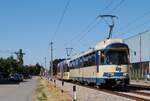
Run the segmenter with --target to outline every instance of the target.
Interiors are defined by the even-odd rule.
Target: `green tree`
[[[33,75],[39,75],[41,71],[41,68],[44,68],[40,65],[39,64],[38,62],[36,65],[31,65],[27,66],[29,65],[24,66],[23,71],[23,73],[25,73]]]
[[[23,63],[24,63],[23,59],[23,55],[24,55],[26,54],[22,52],[22,49],[21,49],[17,52],[14,53],[17,55],[18,63],[20,66],[21,67],[23,67]]]
[[[15,60],[12,56],[10,57],[6,58],[8,59],[0,58],[0,71],[1,75],[5,76],[3,77],[8,77],[9,75],[20,71],[20,68],[18,64],[17,60]]]

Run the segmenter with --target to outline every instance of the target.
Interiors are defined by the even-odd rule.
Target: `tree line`
[[[6,58],[0,58],[0,77],[7,78],[12,74],[18,73],[21,74],[26,74],[35,75],[39,75],[41,70],[43,67],[38,63],[35,65],[27,65],[23,66],[25,65],[20,65],[20,61],[17,60],[12,57],[14,56],[11,56],[5,59]]]

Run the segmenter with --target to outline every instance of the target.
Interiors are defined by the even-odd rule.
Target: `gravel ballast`
[[[135,101],[124,97],[122,97],[115,95],[111,94],[101,91],[96,90],[81,86],[77,85],[76,85],[76,89],[77,101]],[[73,95],[73,85],[75,85],[75,84],[70,83],[66,82],[64,82],[63,90],[64,88],[64,90],[69,92],[72,97]],[[56,80],[56,84],[58,88],[59,86],[61,89],[62,85],[61,87],[62,82],[58,80]]]

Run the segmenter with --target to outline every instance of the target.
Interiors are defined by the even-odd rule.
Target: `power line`
[[[75,41],[75,39],[77,39],[80,36],[81,38],[79,38],[80,42],[83,37],[84,37],[84,35],[91,31],[97,24],[94,23],[97,21],[97,18],[95,18],[79,33],[77,35],[71,38],[72,39],[67,42],[67,43],[64,44],[64,45],[68,45],[71,42]],[[112,5],[114,3],[114,0],[112,0],[108,3],[108,5],[105,6],[103,9],[103,11],[107,9],[110,7],[110,5]],[[93,26],[95,26],[93,27]],[[94,25],[95,24],[95,25]]]
[[[67,45],[71,42],[76,41],[77,37],[78,39],[80,35],[81,37],[87,30],[88,29],[95,23],[97,19],[93,19],[81,32],[77,34],[75,34],[77,35],[73,37],[66,43],[63,45]]]
[[[89,28],[86,32],[82,34],[83,35],[79,37],[81,38],[77,40],[78,43],[82,41],[80,40],[83,40],[84,36],[85,38],[87,34],[88,33],[92,30],[100,23],[102,19],[100,19],[99,22],[98,22],[94,25]],[[112,18],[116,17],[117,18],[116,16],[112,15],[111,14],[112,24],[109,24],[106,20],[106,19],[103,18],[104,22],[105,20],[107,25],[108,23],[108,25],[110,28],[109,33],[109,37],[107,38],[111,38],[112,34],[111,36],[112,32],[112,30],[114,26],[114,19]],[[108,15],[103,15],[106,16]],[[110,16],[110,15],[109,14],[109,16]]]
[[[98,20],[100,21],[98,22],[88,30],[86,31],[88,32],[86,32],[82,35],[78,41],[78,42],[82,42],[80,41],[83,40],[83,39],[87,34],[88,33],[93,29],[97,26],[95,25],[98,25],[101,21],[103,19],[106,23],[106,25],[107,23],[110,28],[109,33],[109,37],[107,38],[111,38],[112,34],[112,30],[114,26],[114,19],[112,18],[117,18],[117,16],[111,15],[99,15],[97,18],[101,17],[102,19]],[[111,25],[104,17],[110,17],[110,18],[112,21]]]
[[[118,3],[117,3],[113,9],[111,9],[109,13],[111,13],[118,9],[125,0],[122,0]]]
[[[124,35],[133,30],[138,28],[139,27],[140,27],[148,23],[150,23],[150,20],[146,21],[143,23],[132,28],[123,33],[117,35],[120,36]]]
[[[82,44],[81,41],[83,41],[83,39],[88,35],[87,33],[91,32],[98,24],[101,23],[102,19],[100,19],[96,24],[90,27],[90,29],[89,29],[86,32],[82,34],[82,36],[80,36],[80,38],[76,40],[78,42],[74,43],[74,45],[73,45],[74,47],[78,47],[80,45],[80,46],[83,46],[81,45]],[[78,43],[80,43],[79,45]],[[77,44],[78,44],[78,45]],[[85,46],[85,45],[84,46]]]
[[[100,21],[98,22],[94,25],[89,28],[86,32],[82,34],[83,35],[79,37],[81,38],[76,41],[80,42],[81,42],[81,41],[87,34],[88,33],[94,29],[100,22],[102,20],[98,20]]]
[[[150,14],[150,11],[146,12],[142,15],[138,17],[137,17],[133,20],[129,22],[123,27],[122,27],[116,31],[116,33],[119,32],[119,31],[125,29],[123,28],[127,28],[132,25],[136,23],[135,22],[139,21],[141,19],[146,16]]]
[[[81,33],[78,34],[77,37],[81,37],[77,40],[77,38],[76,37],[74,37],[68,43],[70,42],[73,42],[75,38],[77,41],[78,43],[81,42],[81,40],[83,40],[84,37],[86,36],[87,33],[89,33],[90,31],[96,27],[97,24],[101,23],[99,22],[95,24],[95,23],[97,19],[94,19],[90,24],[88,24],[88,26],[85,28],[85,30],[81,31]],[[112,12],[115,11],[124,2],[124,0],[121,0],[110,12]],[[114,0],[111,0],[109,4],[105,6],[105,8],[103,10],[105,10],[108,9],[110,7],[110,5],[114,3]],[[67,43],[65,45],[68,44]],[[100,13],[101,14],[101,13]],[[87,30],[87,31],[86,31]]]
[[[68,0],[63,11],[58,23],[56,27],[56,29],[51,40],[53,39],[54,40],[57,34],[57,33],[61,26],[61,24],[63,20],[69,5],[71,0]]]
[[[124,1],[125,0],[121,0],[110,12],[112,12],[116,10]],[[82,36],[78,41],[78,42],[82,40],[83,38],[84,36],[85,38],[85,34],[86,34],[92,30],[97,24],[99,24],[98,22],[95,26],[94,24],[94,27],[90,28],[87,32],[85,32]],[[109,7],[114,1],[115,0],[111,0],[109,4],[104,8],[104,10],[109,8]],[[105,20],[105,19],[104,18],[104,20]]]
[[[1,53],[15,53],[13,51],[7,50],[0,50]]]
[[[87,29],[89,30],[81,35],[83,36],[80,36],[80,39],[79,38],[78,43],[82,41],[80,40],[83,40],[83,39],[86,35],[88,33],[98,24],[100,23],[99,21],[97,24],[93,25],[94,26],[89,28],[91,29]],[[116,6],[108,13],[111,13],[119,8],[120,6],[124,1],[125,0],[121,0],[120,2],[116,4]],[[113,0],[104,8],[108,9],[109,7],[114,1]],[[104,22],[105,20],[108,25],[109,25],[109,24],[104,18]]]
[[[111,0],[108,5],[105,6],[102,11],[104,11],[110,7],[114,2],[114,0]]]
[[[0,50],[0,53],[7,54],[11,54],[11,55],[15,54],[15,51],[7,50]]]

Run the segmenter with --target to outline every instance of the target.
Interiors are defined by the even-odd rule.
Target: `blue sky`
[[[25,64],[34,64],[37,62],[44,65],[44,57],[47,57],[47,61],[51,60],[50,59],[50,48],[49,44],[52,38],[54,42],[54,58],[61,58],[66,57],[65,47],[70,47],[74,48],[74,49],[72,54],[80,52],[86,49],[107,38],[108,27],[104,21],[99,19],[96,20],[95,23],[100,22],[94,25],[93,29],[87,33],[83,34],[81,32],[85,29],[85,33],[88,29],[88,28],[84,28],[100,14],[113,14],[119,17],[115,22],[115,27],[113,33],[113,37],[126,38],[133,35],[146,30],[150,28],[150,14],[143,16],[141,16],[150,10],[150,5],[149,7],[150,1],[148,0],[124,0],[120,6],[116,9],[114,11],[110,12],[121,0],[71,0],[66,13],[59,29],[54,40],[53,35],[61,15],[66,4],[68,0],[0,0],[0,36],[1,34],[0,41],[0,50],[5,51],[5,50],[16,51],[22,48],[25,53],[24,60]],[[2,57],[7,57],[11,54],[1,52],[0,55]],[[103,9],[111,2],[112,2],[110,6],[106,9]],[[47,62],[47,68],[49,65]]]

